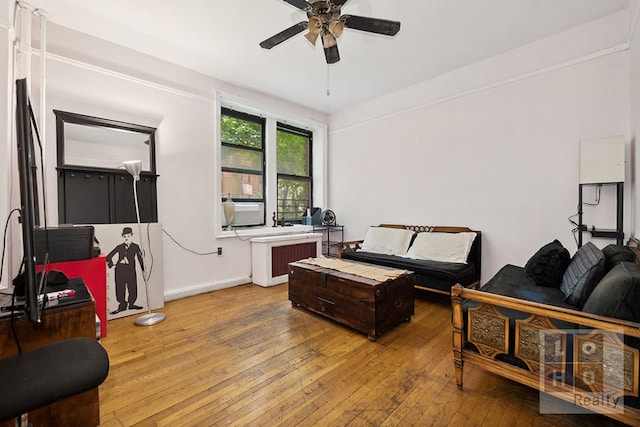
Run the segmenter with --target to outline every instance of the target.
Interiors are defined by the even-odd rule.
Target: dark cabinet
[[[136,214],[134,200],[133,181],[133,177],[128,174],[114,176],[114,221],[111,223],[119,223],[136,222]],[[137,183],[137,192],[140,215],[141,222],[157,222],[156,199],[156,176],[142,175]]]
[[[125,171],[100,171],[65,168],[58,168],[58,206],[59,224],[97,224],[120,223],[133,223],[137,222],[134,198],[133,177]],[[157,208],[156,175],[142,173],[137,185],[137,191],[141,222],[157,222]]]
[[[59,222],[66,224],[101,224],[110,222],[109,186],[109,178],[106,174],[88,171],[60,171],[58,186],[60,193],[58,198],[59,206]]]

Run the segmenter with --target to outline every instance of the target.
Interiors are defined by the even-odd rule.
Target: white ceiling
[[[95,36],[200,72],[218,79],[286,99],[326,113],[330,113],[414,84],[627,8],[630,0],[350,0],[343,8],[343,13],[395,20],[402,22],[401,31],[393,38],[346,29],[338,41],[341,61],[330,66],[326,65],[321,45],[314,47],[300,34],[270,50],[261,49],[257,43],[307,17],[303,12],[281,0],[30,0],[30,4],[45,11],[49,21]]]

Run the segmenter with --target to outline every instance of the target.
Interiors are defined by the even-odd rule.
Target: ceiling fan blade
[[[332,35],[328,34],[328,35],[323,34],[322,36],[324,49],[325,57],[327,64],[332,64],[340,61],[340,57],[336,41],[335,40]]]
[[[329,48],[324,48],[325,56],[327,64],[331,64],[336,63],[340,61],[340,57],[337,45],[335,45]]]
[[[311,7],[309,3],[307,1],[303,0],[284,0],[285,2],[304,11]]]
[[[342,6],[349,1],[347,0],[332,0],[332,3],[337,6]]]
[[[302,21],[286,29],[263,41],[259,44],[262,48],[266,49],[270,49],[279,44],[298,34],[303,31],[307,28],[307,21]]]
[[[400,29],[401,23],[397,21],[351,15],[344,15],[340,18],[343,20],[345,27],[352,29],[385,35],[394,36]]]

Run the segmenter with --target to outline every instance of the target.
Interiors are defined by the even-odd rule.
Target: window
[[[303,215],[312,204],[312,132],[278,123],[276,140],[277,148],[277,218],[289,222],[300,222]]]
[[[228,109],[222,107],[221,114],[221,162],[222,180],[232,177],[240,181],[241,186],[237,194],[231,194],[232,199],[236,202],[236,216],[232,224],[237,226],[260,225],[265,225],[264,205],[265,199],[265,119],[260,117]]]
[[[218,167],[219,178],[217,199],[220,204],[216,224],[221,237],[250,236],[280,234],[283,230],[272,225],[280,225],[284,222],[300,224],[307,209],[313,206],[326,207],[326,152],[327,129],[324,123],[299,115],[271,111],[261,106],[247,104],[221,94],[218,119],[220,132]],[[232,221],[234,233],[226,233],[227,226],[223,205],[228,193],[222,191],[223,185],[226,190],[232,188],[232,196],[235,206],[235,214]]]

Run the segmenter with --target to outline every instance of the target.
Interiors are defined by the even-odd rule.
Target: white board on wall
[[[625,182],[625,140],[624,136],[614,136],[613,137],[585,140],[580,140],[580,184],[610,183],[621,182]]]

